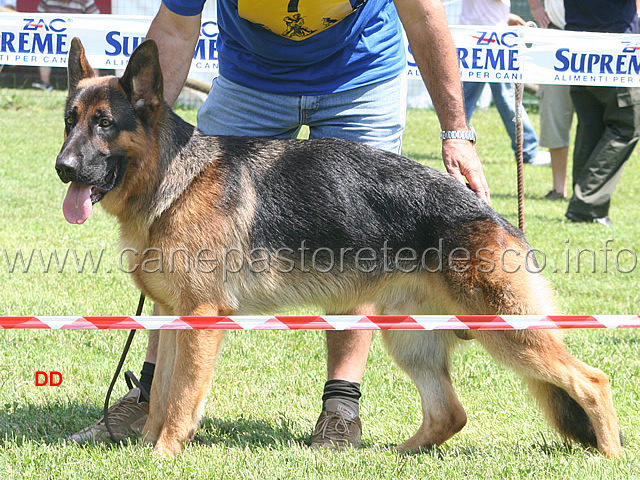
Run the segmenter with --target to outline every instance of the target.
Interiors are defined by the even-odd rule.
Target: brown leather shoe
[[[310,447],[314,449],[324,448],[335,449],[340,449],[350,447],[356,448],[360,446],[362,429],[360,418],[356,416],[348,409],[335,400],[327,400],[325,407],[319,417],[314,430],[312,434]]]
[[[134,388],[109,408],[109,423],[119,441],[120,440],[131,435],[140,434],[144,426],[148,416],[149,403],[144,401],[140,402],[140,389]],[[110,442],[111,438],[104,422],[104,416],[94,424],[87,427],[82,430],[71,435],[70,440],[77,443],[83,443],[91,441],[100,442]]]

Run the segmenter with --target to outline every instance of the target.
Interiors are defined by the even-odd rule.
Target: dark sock
[[[139,381],[145,390],[150,394],[152,382],[155,369],[155,364],[147,362],[144,362],[141,372]]]
[[[322,398],[323,404],[323,410],[327,410],[327,401],[333,406],[337,402],[345,406],[352,412],[355,417],[359,417],[359,400],[361,396],[360,387],[360,383],[343,380],[328,380],[325,384]]]

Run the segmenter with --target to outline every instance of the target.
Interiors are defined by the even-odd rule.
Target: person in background
[[[612,226],[609,211],[611,199],[624,167],[640,137],[640,89],[631,87],[582,86],[572,85],[570,91],[578,121],[573,157],[573,193],[565,215],[570,221],[578,223],[596,223],[603,226]],[[620,0],[613,2],[605,0],[565,0],[565,30],[616,33],[638,33],[637,0]]]
[[[464,25],[517,26],[525,23],[521,17],[510,13],[510,0],[463,0],[459,24]],[[517,151],[515,118],[516,112],[514,90],[511,83],[489,83],[493,98],[504,125],[510,138],[514,155]],[[523,107],[522,112],[523,136],[523,160],[525,164],[541,166],[550,165],[550,153],[538,150],[538,138],[533,126],[526,112]],[[463,82],[465,106],[468,121],[470,121],[486,83],[482,82]]]
[[[218,0],[216,5],[219,34],[217,43],[220,73],[198,115],[198,126],[206,135],[267,136],[278,138],[295,138],[303,124],[308,125],[310,138],[335,137],[353,140],[400,154],[406,107],[406,60],[402,31],[404,27],[421,74],[432,98],[441,125],[442,153],[445,166],[453,177],[468,184],[485,201],[489,202],[489,189],[474,145],[476,133],[467,125],[456,53],[441,0],[346,0],[339,5],[320,1],[298,2],[254,2],[246,0]],[[311,438],[311,448],[358,446],[362,437],[359,412],[360,384],[366,364],[371,338],[371,331],[327,332],[327,379],[322,397],[322,409]],[[164,79],[164,98],[170,105],[175,101],[187,77],[201,28],[201,16],[205,0],[164,0],[146,37],[157,42]],[[111,424],[120,436],[141,430],[149,406],[138,387],[133,389],[111,407]],[[140,384],[148,391],[151,387],[156,360],[158,335],[150,333]],[[101,420],[70,437],[74,442],[105,438],[105,423]],[[372,305],[363,305],[351,314],[364,315],[376,312]],[[303,12],[290,11],[305,7]]]
[[[100,12],[94,0],[40,0],[37,11],[41,13],[86,14],[99,14]],[[52,67],[46,66],[38,66],[40,80],[32,83],[32,88],[48,91],[55,90],[50,81]]]
[[[551,157],[552,177],[552,188],[544,197],[549,200],[567,199],[566,181],[569,145],[574,108],[571,98],[569,85],[540,85],[538,92],[540,109],[540,146],[548,148]],[[542,28],[557,29],[564,29],[565,23],[564,0],[545,0],[544,7],[540,0],[528,0],[532,15]]]
[[[15,12],[16,10],[16,1],[14,0],[0,0],[0,12]]]

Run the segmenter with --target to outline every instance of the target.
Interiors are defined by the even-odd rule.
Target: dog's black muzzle
[[[64,154],[62,152],[58,156],[56,162],[56,171],[59,177],[63,183],[66,183],[77,180],[80,162],[77,156]]]

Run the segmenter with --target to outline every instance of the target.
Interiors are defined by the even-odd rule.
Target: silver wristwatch
[[[455,139],[466,140],[471,141],[474,145],[476,142],[476,131],[472,125],[469,130],[440,131],[440,140]]]

